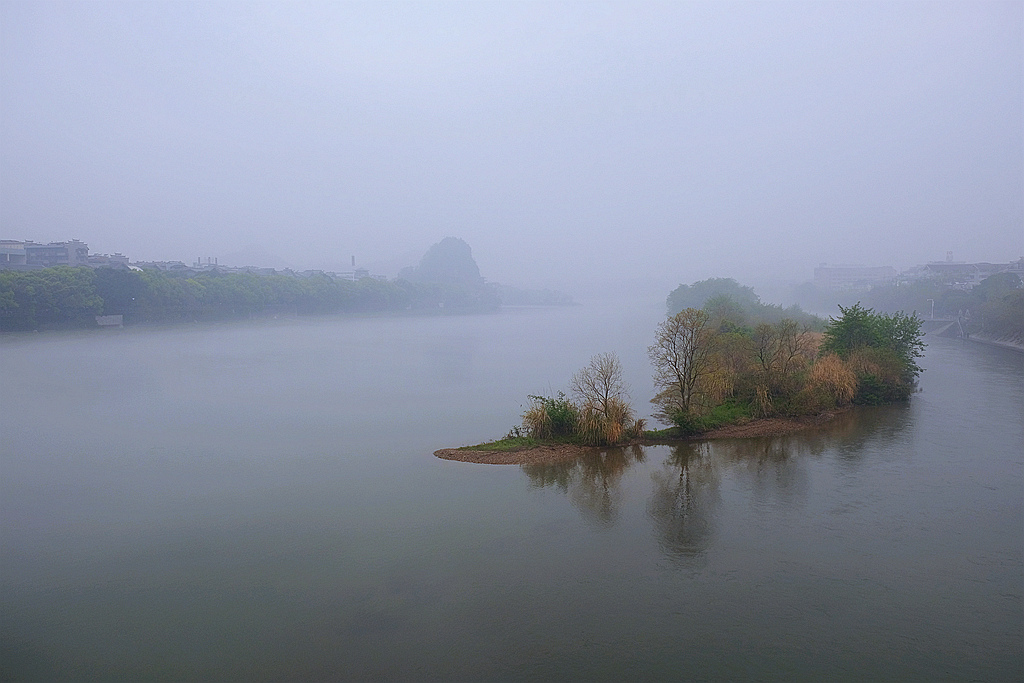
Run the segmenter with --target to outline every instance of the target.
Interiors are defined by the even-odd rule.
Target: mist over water
[[[206,271],[184,290],[179,273],[103,272],[103,313],[122,316],[127,329],[0,335],[0,680],[1024,680],[1024,364],[1020,353],[931,338],[920,388],[909,404],[851,411],[823,429],[777,438],[611,449],[558,465],[484,466],[435,459],[434,450],[500,438],[517,424],[530,395],[555,395],[595,353],[616,353],[640,417],[654,392],[647,352],[674,286],[727,277],[787,306],[819,263],[906,267],[944,258],[1006,264],[1024,254],[1024,6],[1019,2],[835,3],[285,3],[117,2],[0,2],[0,235],[8,265],[30,267],[23,241],[81,240],[114,262],[170,261],[422,278],[424,291],[368,278],[315,289],[325,278],[274,277],[277,298]],[[573,297],[582,307],[511,308],[487,315],[289,318],[300,313],[376,309],[455,310],[420,257],[449,235],[466,257],[464,310],[498,308],[498,292]],[[9,330],[94,321],[88,286],[69,294],[67,273],[38,288],[25,273],[33,297],[0,296]],[[146,327],[140,323],[252,316],[262,320]],[[936,311],[930,290],[905,308]]]
[[[1024,254],[1023,9],[1019,2],[733,3],[715,2],[627,3],[188,3],[0,3],[0,239],[63,240],[78,237],[99,253],[120,252],[140,261],[218,258],[221,265],[349,271],[352,256],[375,273],[393,277],[444,236],[459,236],[472,245],[484,276],[505,285],[555,287],[583,299],[591,289],[645,282],[661,290],[710,277],[732,277],[761,291],[767,280],[808,281],[819,262],[908,267],[955,253],[957,259],[1006,263]]]
[[[572,372],[601,350],[618,352],[641,413],[652,392],[645,350],[664,311],[659,300],[554,309],[518,309],[477,316],[287,319],[86,334],[15,335],[0,339],[0,393],[5,425],[0,451],[0,661],[5,676],[20,679],[470,679],[607,680],[668,678],[865,680],[1012,679],[1022,672],[1024,552],[1021,534],[1024,424],[1024,363],[1020,354],[952,340],[930,339],[920,391],[908,405],[856,410],[824,429],[783,437],[603,451],[575,462],[546,466],[486,466],[437,460],[432,450],[500,437],[517,421],[528,394],[564,390]]]

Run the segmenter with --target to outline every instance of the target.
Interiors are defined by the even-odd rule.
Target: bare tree
[[[647,350],[654,368],[654,384],[661,392],[651,401],[661,408],[659,419],[670,422],[673,415],[679,413],[690,414],[696,407],[701,393],[715,376],[714,354],[715,348],[715,332],[709,323],[711,317],[703,310],[687,308],[658,325],[655,343]]]
[[[573,375],[571,382],[571,390],[581,403],[585,405],[589,404],[601,412],[605,417],[609,417],[610,404],[617,399],[624,402],[629,396],[623,380],[623,374],[620,361],[614,353],[601,353],[592,357],[586,366]]]
[[[771,398],[787,396],[797,389],[796,374],[810,362],[814,355],[815,349],[814,340],[806,328],[801,329],[798,323],[790,319],[784,319],[774,325],[764,323],[756,327],[753,338],[754,351],[759,377],[759,391],[770,404]]]

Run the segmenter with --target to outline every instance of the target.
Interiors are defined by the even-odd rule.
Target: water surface
[[[654,304],[513,310],[494,315],[426,318],[317,318],[84,334],[24,335],[0,339],[0,519],[0,666],[6,679],[444,680],[463,679],[588,680],[655,679],[1010,680],[1024,676],[1024,355],[953,340],[930,339],[920,391],[908,405],[855,411],[828,428],[784,437],[614,450],[556,466],[487,466],[436,460],[431,451],[502,436],[517,421],[527,394],[555,392],[595,353],[614,350],[621,356],[637,407],[646,410],[651,388],[645,352],[662,311]]]

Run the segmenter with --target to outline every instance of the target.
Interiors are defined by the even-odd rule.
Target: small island
[[[571,397],[561,392],[554,397],[533,395],[520,423],[501,440],[465,447],[436,450],[435,456],[443,459],[492,464],[530,464],[575,458],[596,448],[662,444],[685,440],[773,436],[825,425],[837,415],[857,405],[878,405],[910,400],[921,370],[915,360],[923,355],[922,320],[915,314],[881,314],[857,304],[840,308],[841,315],[826,322],[798,311],[804,321],[785,316],[772,323],[763,319],[778,311],[755,300],[742,303],[725,293],[709,299],[702,308],[688,307],[671,314],[657,328],[653,344],[647,349],[654,371],[656,420],[668,427],[651,431],[630,405],[619,358],[613,353],[597,354],[570,379]]]

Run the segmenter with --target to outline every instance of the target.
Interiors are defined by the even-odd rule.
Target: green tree
[[[103,301],[96,293],[93,272],[91,268],[59,266],[29,271],[0,271],[0,328],[11,330],[36,329],[40,327],[86,327],[95,325],[95,316],[103,311]]]
[[[760,303],[760,299],[751,287],[739,285],[733,278],[711,278],[701,281],[695,282],[691,285],[680,285],[668,295],[667,302],[668,315],[673,316],[688,308],[702,309],[709,299],[725,296],[730,299],[743,310]]]
[[[921,325],[923,321],[915,314],[909,315],[899,312],[889,315],[875,313],[872,309],[865,309],[858,303],[848,308],[839,307],[843,315],[838,319],[832,318],[825,330],[824,338],[819,350],[821,354],[834,353],[843,358],[848,357],[851,353],[864,348],[886,349],[894,353],[903,365],[903,370],[906,377],[911,380],[920,374],[921,370],[915,360],[922,356],[925,345],[922,339]]]
[[[840,306],[842,317],[830,319],[819,351],[822,355],[833,353],[848,362],[858,376],[858,393],[854,401],[860,403],[880,403],[909,398],[914,382],[922,370],[915,360],[923,355],[924,344],[921,329],[922,320],[915,314],[909,316],[901,312],[889,315],[877,314],[871,309],[864,309],[859,303],[847,308]]]
[[[1024,289],[1015,289],[998,298],[992,298],[985,302],[980,309],[982,326],[982,331],[1001,337],[1010,337],[1020,341],[1024,341]]]
[[[852,351],[862,347],[875,347],[880,345],[880,340],[876,323],[877,318],[872,309],[864,309],[859,302],[847,308],[839,306],[842,316],[838,318],[831,318],[825,329],[823,341],[820,348],[820,353],[834,353],[844,358]]]
[[[917,364],[916,359],[922,357],[925,345],[922,339],[923,334],[921,330],[922,320],[915,314],[908,316],[901,311],[888,315],[880,315],[877,322],[878,332],[882,347],[892,351],[900,361],[903,367],[904,381],[912,382],[922,373],[922,368]]]

